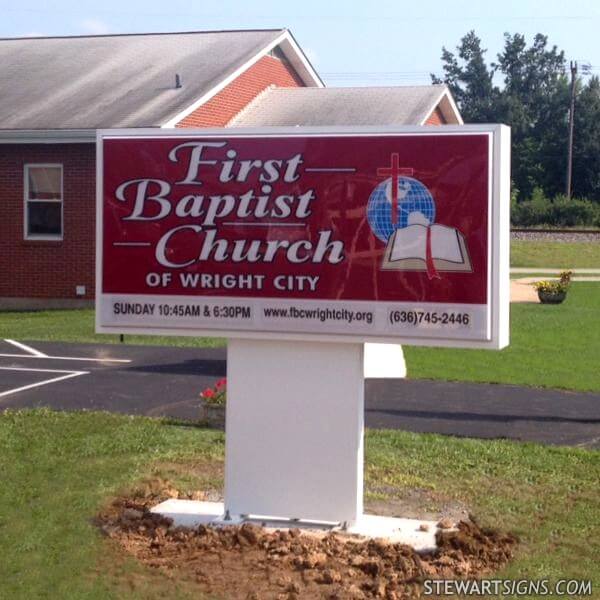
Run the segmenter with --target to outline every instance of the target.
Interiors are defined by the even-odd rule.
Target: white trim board
[[[52,144],[75,143],[94,143],[96,129],[76,130],[63,129],[65,130],[47,129],[49,130],[0,130],[0,144]]]
[[[324,87],[324,84],[289,32],[286,30],[245,63],[224,79],[220,83],[204,94],[193,103],[160,126],[162,128],[174,128],[177,124],[215,96],[278,45],[282,45],[282,50],[300,77],[306,82],[311,83],[317,87]],[[304,77],[301,72],[305,70]]]
[[[464,122],[452,95],[447,87],[444,88],[432,107],[421,121],[420,125],[425,127],[427,121],[438,107],[439,107],[443,114],[447,111],[447,106],[445,112],[443,104],[445,100],[458,122],[451,125],[463,125]]]

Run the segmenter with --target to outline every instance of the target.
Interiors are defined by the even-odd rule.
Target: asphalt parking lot
[[[226,349],[199,349],[165,348],[146,346],[69,344],[33,342],[23,343],[21,348],[3,339],[0,343],[0,407],[7,408],[46,406],[63,410],[104,410],[133,414],[195,419],[199,392],[226,373]]]
[[[188,420],[197,419],[198,394],[217,379],[226,375],[226,348],[182,348],[118,345],[98,345],[0,340],[0,409],[13,408],[49,407],[62,410],[102,410],[150,416],[166,416]],[[600,394],[524,388],[515,386],[419,380],[394,380],[374,379],[366,381],[365,398],[365,419],[367,427],[396,429],[483,438],[500,438],[600,448]]]

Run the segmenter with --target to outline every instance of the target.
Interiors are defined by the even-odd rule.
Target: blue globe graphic
[[[411,177],[401,176],[398,180],[398,218],[397,229],[407,227],[409,223],[409,216],[413,213],[420,213],[420,215],[413,215],[413,219],[418,216],[418,223],[427,220],[428,224],[435,223],[435,203],[429,190],[419,181]],[[391,178],[382,182],[374,189],[369,198],[367,206],[367,218],[372,230],[378,239],[386,243],[394,231],[394,227],[391,217]]]

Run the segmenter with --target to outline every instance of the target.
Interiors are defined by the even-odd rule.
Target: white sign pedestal
[[[363,474],[363,425],[364,405],[363,344],[248,340],[230,338],[228,342],[225,489],[225,509],[232,518],[246,515],[354,524],[362,514]]]
[[[172,519],[175,525],[192,528],[204,523],[216,526],[237,525],[249,520],[278,528],[303,526],[322,531],[343,531],[352,536],[387,539],[391,543],[407,544],[419,551],[432,551],[436,546],[436,522],[369,515],[363,515],[363,419],[364,409],[363,344],[309,342],[269,341],[230,339],[228,343],[225,488],[225,503],[170,499],[154,507],[152,511]],[[388,358],[394,374],[398,372],[397,347],[389,346],[378,349]]]

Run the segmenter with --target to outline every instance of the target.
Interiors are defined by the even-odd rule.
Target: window
[[[25,182],[24,231],[26,239],[36,239],[59,240],[63,237],[63,181],[62,165],[50,164],[33,164],[26,165],[24,174]]]

